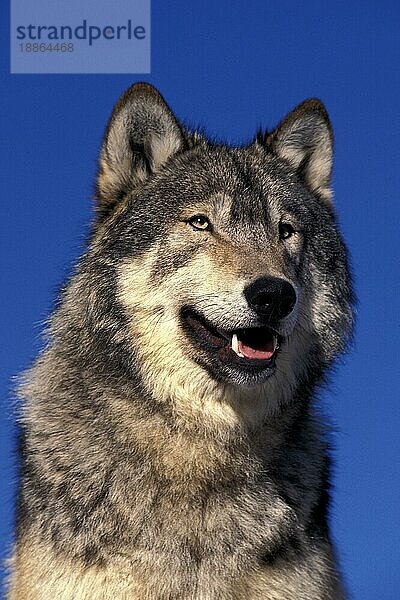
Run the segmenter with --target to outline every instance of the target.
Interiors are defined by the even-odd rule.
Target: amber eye
[[[281,222],[279,225],[279,236],[281,240],[285,240],[291,237],[295,232],[294,228],[289,223],[285,223]]]
[[[188,222],[194,229],[199,230],[205,231],[207,230],[211,230],[211,225],[208,219],[203,215],[195,215],[188,220]]]

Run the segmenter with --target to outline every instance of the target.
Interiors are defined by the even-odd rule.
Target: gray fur
[[[305,101],[270,134],[260,135],[248,147],[232,148],[207,141],[203,136],[184,131],[157,91],[147,84],[135,84],[122,96],[112,115],[101,151],[97,217],[87,252],[64,291],[49,330],[49,344],[21,385],[21,477],[16,545],[8,599],[74,599],[301,600],[338,600],[345,597],[330,538],[328,519],[330,459],[324,426],[314,412],[314,393],[351,335],[353,298],[346,253],[328,197],[332,152],[332,135],[326,111],[318,100]],[[261,326],[242,294],[246,286],[261,276],[282,277],[296,289],[297,303],[290,315],[272,324],[283,338],[273,374],[257,377],[236,372],[188,336],[179,317],[182,307],[190,305],[216,327],[227,329]],[[201,212],[213,222],[213,232],[194,231],[187,220]],[[290,221],[296,233],[284,241],[278,237],[280,223]]]

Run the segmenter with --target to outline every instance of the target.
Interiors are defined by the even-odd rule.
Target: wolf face
[[[204,137],[184,131],[159,94],[148,84],[136,84],[118,101],[108,126],[101,154],[98,185],[99,215],[92,257],[108,255],[116,270],[116,297],[126,320],[123,326],[125,353],[132,357],[148,390],[157,390],[157,397],[190,397],[194,399],[237,395],[268,398],[267,406],[273,410],[293,396],[300,384],[314,384],[345,344],[351,327],[351,292],[345,248],[336,227],[329,186],[332,156],[332,136],[328,115],[319,100],[309,100],[300,105],[270,134],[259,135],[251,144],[237,149],[209,142]]]

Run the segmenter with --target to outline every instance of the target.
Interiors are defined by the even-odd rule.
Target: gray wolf
[[[192,600],[339,600],[344,594],[328,523],[330,462],[326,428],[315,408],[315,396],[336,358],[345,350],[351,332],[353,296],[346,249],[339,233],[331,197],[332,133],[327,111],[318,99],[305,100],[271,132],[260,132],[250,144],[232,148],[185,129],[153,86],[142,82],[125,91],[113,110],[100,151],[96,216],[87,251],[64,289],[48,328],[48,345],[21,383],[21,477],[17,521],[17,534],[8,599],[123,600],[185,599]]]

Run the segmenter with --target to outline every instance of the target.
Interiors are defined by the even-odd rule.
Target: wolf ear
[[[286,117],[268,137],[266,142],[269,149],[278,156],[288,162],[299,174],[311,191],[327,202],[331,201],[332,193],[330,187],[332,165],[333,137],[330,121],[326,109],[320,100],[312,98],[304,101],[291,112]]]
[[[159,93],[154,87],[146,83],[136,83],[123,94],[115,106],[107,127],[100,154],[97,188],[98,211],[101,217],[107,216],[128,191],[140,184],[151,174],[157,171],[167,160],[184,146],[184,138],[180,125]]]

